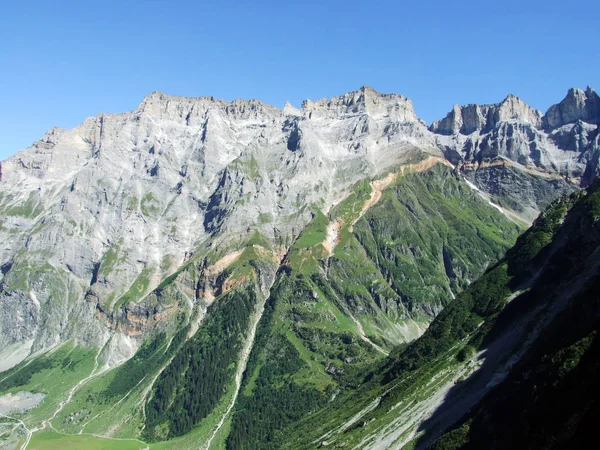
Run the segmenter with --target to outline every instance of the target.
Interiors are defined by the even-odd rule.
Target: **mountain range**
[[[410,100],[398,94],[381,94],[366,86],[342,96],[278,108],[253,100],[227,102],[210,97],[188,98],[153,92],[133,112],[91,117],[72,130],[51,129],[41,140],[0,164],[0,395],[0,439],[5,448],[86,448],[87,444],[111,448],[383,448],[481,448],[483,442],[516,447],[503,430],[515,428],[528,448],[567,448],[579,440],[597,409],[596,396],[584,401],[583,386],[590,386],[597,371],[596,317],[597,247],[600,99],[593,89],[570,89],[564,99],[543,114],[512,95],[495,105],[454,106],[446,117],[429,125],[417,117]],[[565,406],[565,416],[548,416],[545,406],[551,397]],[[580,401],[568,403],[572,389],[578,389]],[[573,429],[554,432],[567,418]]]

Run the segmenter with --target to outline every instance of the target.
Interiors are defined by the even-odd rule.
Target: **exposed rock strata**
[[[448,159],[479,187],[530,219],[549,201],[572,188],[567,181],[585,186],[598,171],[600,103],[594,90],[571,90],[563,102],[550,108],[544,116],[513,95],[496,105],[457,107],[445,118],[428,128],[415,114],[411,101],[397,94],[384,95],[367,87],[327,100],[305,101],[299,110],[288,104],[282,110],[255,100],[222,101],[210,97],[188,98],[152,93],[131,113],[93,116],[72,130],[51,129],[41,140],[2,163],[0,181],[0,283],[0,346],[33,341],[33,352],[73,338],[86,345],[101,346],[114,339],[129,339],[135,347],[148,328],[174,325],[178,312],[189,315],[206,308],[205,287],[197,281],[203,262],[195,259],[199,253],[232,251],[257,232],[283,252],[310,220],[313,208],[327,209],[348,195],[355,181],[379,175],[423,152]],[[169,276],[177,276],[177,290],[161,296],[160,284]]]

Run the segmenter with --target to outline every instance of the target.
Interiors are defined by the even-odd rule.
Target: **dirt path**
[[[40,427],[28,429],[22,421],[19,421],[28,433],[26,442],[22,445],[21,450],[25,450],[30,442],[33,433],[40,431],[48,427],[58,434],[68,436],[93,436],[98,438],[115,440],[118,441],[135,441],[145,445],[146,443],[137,439],[129,439],[117,438],[90,433],[85,433],[81,432],[77,434],[60,432],[53,426],[51,422],[64,408],[72,399],[77,390],[91,379],[101,374],[103,372],[98,372],[99,363],[98,359],[104,347],[103,345],[98,351],[94,359],[94,366],[90,375],[79,381],[69,392],[66,399],[60,402],[59,406],[54,412],[51,417],[43,421]],[[125,400],[126,396],[118,402]],[[10,419],[14,421],[18,419]],[[4,416],[1,413],[0,416]]]
[[[42,430],[45,426],[47,422],[52,428],[51,422],[62,409],[71,401],[73,396],[78,389],[84,384],[91,379],[97,375],[97,370],[99,365],[98,358],[100,354],[104,347],[101,347],[97,353],[94,359],[94,367],[90,375],[83,379],[78,382],[69,392],[67,396],[66,400],[60,402],[59,407],[55,411],[51,417],[42,423]]]
[[[0,412],[0,417],[2,417],[10,420],[13,421],[23,427],[27,435],[25,442],[21,445],[20,450],[25,450],[27,447],[31,439],[32,435],[36,430],[30,430],[25,424],[22,420],[5,415],[1,413]]]

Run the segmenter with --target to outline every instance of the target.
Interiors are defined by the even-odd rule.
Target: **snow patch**
[[[481,191],[476,185],[471,182],[465,177],[463,177],[463,179],[468,186],[473,190],[491,206],[498,210],[500,212],[508,217],[508,215],[504,209],[498,205],[494,203],[488,198],[486,194]]]

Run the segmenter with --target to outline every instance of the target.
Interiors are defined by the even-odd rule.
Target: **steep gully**
[[[200,447],[200,449],[207,450],[209,449],[213,440],[229,416],[236,402],[240,390],[244,372],[245,372],[248,360],[254,344],[257,327],[264,312],[266,302],[270,296],[266,295],[264,299],[258,303],[256,310],[251,319],[251,323],[250,330],[243,348],[240,354],[240,358],[235,375],[235,390],[233,396],[227,409],[216,426],[207,442]]]

